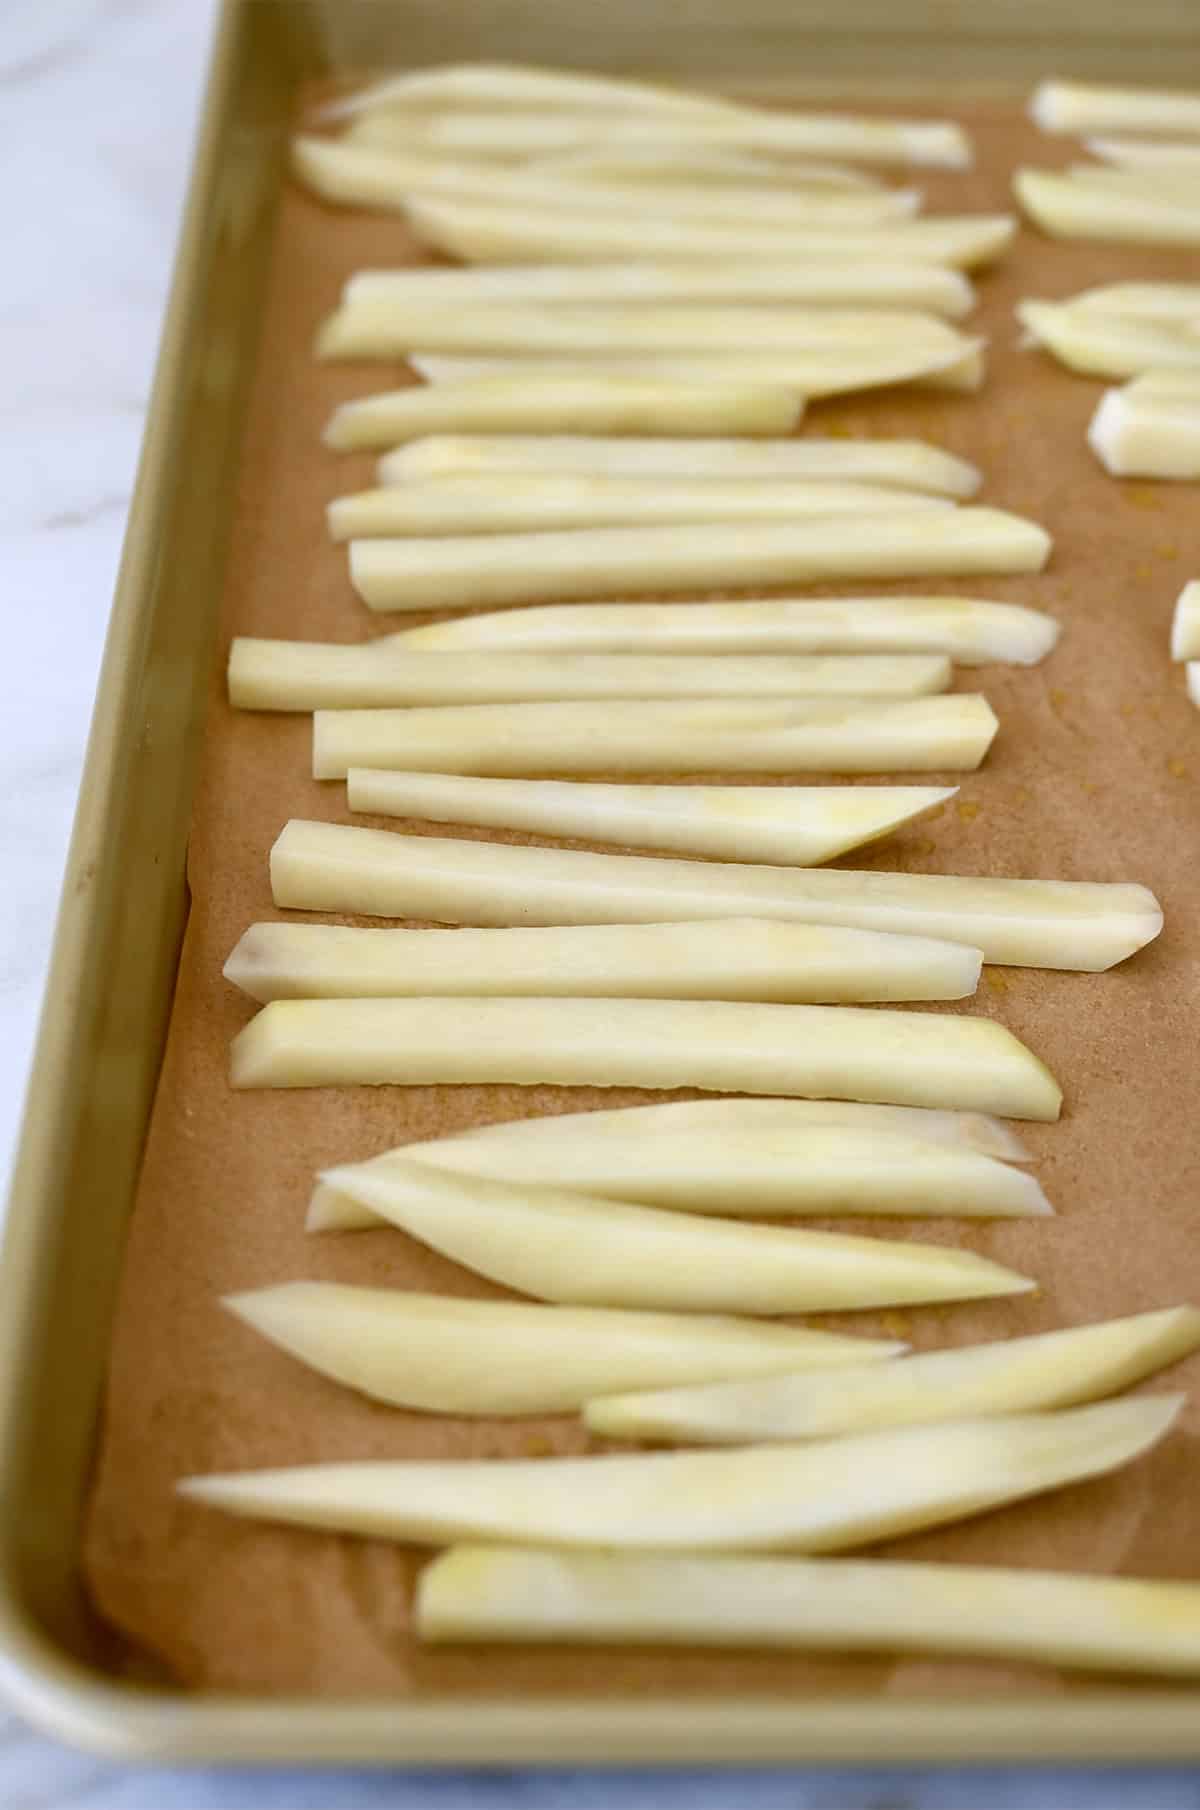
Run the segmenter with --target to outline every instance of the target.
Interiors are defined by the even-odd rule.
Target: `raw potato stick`
[[[1031,99],[1030,114],[1035,123],[1045,132],[1079,134],[1090,132],[1141,132],[1150,135],[1200,135],[1200,94],[1169,90],[1054,81],[1040,83]]]
[[[612,1086],[824,1097],[986,1112],[1011,1117],[1055,1120],[1062,1093],[1048,1069],[1004,1027],[988,1019],[857,1007],[582,998],[281,1000],[264,1007],[232,1042],[231,1081],[235,1088],[482,1083]]]
[[[1190,394],[1181,381],[1187,372],[1148,372],[1119,389],[1106,390],[1089,424],[1088,441],[1103,466],[1113,475],[1187,481],[1200,478],[1200,390]],[[1161,380],[1151,387],[1148,379]]]
[[[727,113],[734,105],[717,95],[592,74],[513,64],[473,63],[444,65],[391,77],[371,84],[328,106],[321,115],[327,119],[352,117],[378,109],[407,113],[441,112],[457,109],[561,110],[569,116],[593,112],[622,114],[644,112],[686,116]]]
[[[1181,324],[1098,315],[1095,311],[1077,309],[1072,305],[1025,301],[1016,309],[1021,323],[1038,343],[1048,348],[1067,368],[1087,374],[1114,377],[1131,377],[1155,367],[1200,369],[1200,335],[1190,335]]]
[[[1200,581],[1191,581],[1183,587],[1178,597],[1173,614],[1170,649],[1172,661],[1190,661],[1200,657]]]
[[[1175,140],[1146,139],[1102,136],[1085,139],[1085,149],[1093,156],[1118,167],[1164,167],[1170,170],[1200,171],[1200,144],[1191,144]]]
[[[553,1306],[520,1301],[486,1301],[299,1280],[224,1297],[223,1305],[265,1338],[323,1374],[390,1405],[434,1413],[505,1416],[572,1412],[601,1389],[663,1386],[671,1382],[716,1380],[812,1366],[880,1361],[896,1355],[903,1346],[728,1316],[681,1315]]]
[[[1056,646],[1060,629],[1052,617],[1017,605],[955,597],[898,596],[885,598],[775,599],[725,603],[702,602],[553,605],[448,619],[399,633],[397,644],[424,650],[483,649],[530,651],[676,653],[758,652],[765,653],[940,652],[964,666],[1000,662],[1035,665]]]
[[[336,409],[325,430],[325,443],[340,451],[384,447],[437,432],[558,432],[590,430],[614,435],[663,434],[706,436],[721,433],[770,436],[791,432],[803,414],[803,398],[784,384],[687,383],[678,379],[609,373],[599,370],[571,376],[516,372],[430,386],[416,386],[347,402]]]
[[[843,1440],[722,1450],[535,1460],[365,1462],[306,1466],[185,1478],[176,1486],[183,1497],[233,1514],[425,1545],[466,1539],[570,1547],[710,1552],[755,1551],[833,1552],[948,1522],[1082,1479],[1106,1474],[1150,1449],[1167,1432],[1183,1404],[1180,1396],[1134,1398],[1053,1414],[1017,1416],[884,1431]]]
[[[729,700],[631,699],[448,706],[429,709],[317,710],[313,718],[313,777],[344,780],[352,767],[506,775],[703,772],[713,770],[784,774],[972,770],[981,763],[997,730],[997,720],[983,696],[968,693],[902,698],[802,693],[787,702],[767,698]]]
[[[1102,315],[1165,323],[1178,322],[1190,323],[1200,321],[1200,284],[1176,283],[1120,283],[1093,288],[1069,298],[1071,309]],[[1200,178],[1200,147],[1197,147],[1198,173]]]
[[[816,865],[915,821],[955,795],[956,787],[726,787],[497,779],[351,768],[346,776],[350,810],[378,815],[470,824],[729,860]]]
[[[860,517],[853,524],[822,517],[791,524],[758,523],[751,535],[741,525],[728,523],[601,529],[463,538],[351,542],[350,573],[356,592],[371,609],[397,611],[588,599],[613,591],[629,593],[842,580],[1027,573],[1042,570],[1050,553],[1050,536],[1037,524],[998,510],[968,507],[923,513],[903,512]]]
[[[1041,229],[1052,236],[1132,243],[1191,246],[1200,245],[1200,200],[1193,205],[1169,195],[1114,191],[1047,170],[1019,169],[1014,178],[1014,189],[1022,207]]]
[[[1091,1670],[1185,1676],[1200,1672],[1200,1587],[1189,1583],[893,1560],[637,1556],[459,1545],[438,1556],[421,1574],[416,1592],[417,1637],[428,1643],[592,1643],[960,1656]]]
[[[722,188],[755,185],[795,191],[869,193],[887,186],[879,177],[853,165],[808,160],[780,162],[762,154],[695,145],[684,140],[680,145],[624,152],[619,144],[603,148],[589,147],[536,160],[526,167],[577,183],[632,187],[646,183],[685,188]]]
[[[1069,1407],[1117,1393],[1200,1349],[1200,1310],[1183,1306],[1035,1336],[915,1355],[888,1367],[876,1377],[869,1366],[835,1369],[819,1380],[784,1372],[771,1379],[685,1386],[599,1399],[588,1403],[583,1416],[590,1431],[604,1437],[696,1444],[725,1444],[829,1437],[886,1427]]]
[[[1185,667],[1187,693],[1190,701],[1200,710],[1200,661],[1189,661]]]
[[[399,834],[344,825],[291,820],[273,846],[270,859],[274,904],[287,908],[484,925],[669,921],[742,915],[894,931],[964,942],[982,949],[986,963],[1102,971],[1126,958],[1160,934],[1163,914],[1152,892],[1138,885],[706,863]]]

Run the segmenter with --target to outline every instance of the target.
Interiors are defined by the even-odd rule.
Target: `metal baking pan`
[[[885,87],[915,100],[953,83],[1015,94],[1045,73],[1178,82],[1182,65],[1200,71],[1200,17],[1179,2],[1016,0],[1000,9],[944,8],[916,0],[750,1],[732,9],[714,0],[614,0],[529,7],[523,0],[483,0],[453,8],[422,0],[225,0],[91,736],[8,1220],[0,1327],[0,1686],[25,1716],[64,1740],[130,1758],[238,1762],[560,1763],[1182,1759],[1200,1757],[1200,1697],[1179,1690],[1099,1690],[1077,1697],[929,1700],[506,1700],[502,1675],[491,1698],[349,1702],[200,1697],[130,1674],[81,1590],[78,1553],[122,1243],[156,1082],[186,906],[186,834],[243,424],[292,99],[298,83],[328,74],[468,58],[504,58],[770,85],[772,70],[800,70],[814,89]]]

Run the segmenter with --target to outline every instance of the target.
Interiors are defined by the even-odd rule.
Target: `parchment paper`
[[[86,1541],[86,1583],[102,1615],[180,1683],[199,1689],[327,1694],[963,1693],[1097,1689],[1033,1667],[624,1651],[421,1650],[407,1632],[419,1554],[380,1543],[253,1525],[177,1501],[173,1482],[184,1473],[355,1458],[530,1455],[588,1449],[573,1418],[517,1422],[437,1419],[375,1406],[274,1350],[218,1306],[222,1293],[304,1276],[483,1295],[501,1293],[392,1230],[311,1239],[302,1225],[313,1170],[396,1144],[507,1117],[638,1102],[638,1093],[484,1087],[232,1093],[226,1084],[227,1046],[253,1008],[221,979],[220,966],[243,928],[272,912],[266,852],[288,816],[347,820],[344,788],[309,779],[309,719],[230,713],[217,669],[190,850],[191,916],[116,1319],[102,1443]],[[1048,242],[1024,229],[1009,260],[983,280],[978,326],[991,337],[988,385],[976,398],[887,391],[811,407],[807,433],[925,436],[984,467],[984,501],[1034,516],[1056,536],[1051,567],[1037,578],[843,589],[966,591],[1052,610],[1066,626],[1062,648],[1040,668],[970,671],[957,683],[987,690],[1003,725],[991,757],[944,813],[845,865],[1149,883],[1164,902],[1167,928],[1158,943],[1105,976],[988,969],[975,1009],[1000,1018],[1047,1060],[1067,1089],[1063,1122],[1027,1132],[1060,1217],[1050,1222],[860,1224],[854,1229],[964,1244],[1041,1279],[1036,1298],[842,1319],[861,1330],[902,1333],[920,1347],[1030,1332],[1180,1301],[1200,1284],[1196,1231],[1200,1169],[1194,1138],[1200,722],[1167,655],[1167,625],[1180,585],[1200,570],[1196,487],[1113,482],[1083,443],[1101,387],[1019,347],[1011,307],[1021,295],[1064,296],[1098,281],[1196,275],[1189,255]],[[314,363],[311,336],[352,270],[419,258],[400,220],[330,210],[292,189],[283,206],[244,460],[220,661],[230,633],[354,640],[398,625],[361,607],[324,525],[324,504],[371,481],[372,460],[325,451],[318,434],[336,402],[399,382],[403,366]],[[1191,1577],[1200,1572],[1200,1406],[1162,1447],[1124,1473],[888,1548],[903,1555]],[[977,170],[922,180],[940,209],[1004,208],[1017,162],[1061,163],[1074,153],[992,102],[962,115],[977,135]],[[1196,1361],[1171,1375],[1169,1387],[1200,1383]]]

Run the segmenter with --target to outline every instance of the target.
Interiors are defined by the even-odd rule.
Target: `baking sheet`
[[[87,1586],[104,1617],[185,1687],[267,1693],[546,1696],[1083,1692],[1101,1688],[1034,1668],[940,1662],[596,1651],[420,1650],[407,1633],[417,1554],[382,1544],[237,1522],[174,1499],[173,1481],[185,1472],[354,1458],[527,1455],[588,1449],[572,1418],[511,1422],[434,1419],[369,1404],[273,1350],[219,1308],[220,1294],[300,1276],[494,1295],[502,1293],[390,1230],[311,1240],[302,1224],[312,1170],[410,1140],[516,1115],[647,1100],[636,1092],[485,1087],[232,1093],[226,1084],[227,1045],[252,1008],[219,978],[225,956],[249,921],[273,915],[265,855],[289,815],[348,820],[343,789],[309,780],[309,720],[230,713],[217,669],[190,850],[192,905],[172,1023],[122,1284],[86,1557]],[[1156,889],[1168,914],[1163,938],[1124,967],[1102,977],[989,969],[975,1008],[1000,1018],[1049,1062],[1067,1089],[1062,1125],[1029,1129],[1059,1220],[996,1225],[912,1224],[905,1235],[963,1244],[1039,1277],[1040,1295],[1020,1301],[840,1318],[838,1324],[905,1334],[919,1347],[1030,1332],[1183,1299],[1199,1280],[1191,1223],[1200,1171],[1190,1132],[1196,961],[1189,930],[1200,894],[1194,857],[1200,725],[1166,656],[1167,623],[1179,586],[1198,569],[1193,489],[1109,481],[1082,440],[1100,388],[1017,346],[1011,305],[1022,294],[1056,297],[1101,281],[1191,274],[1187,255],[1047,242],[1023,231],[1011,257],[983,280],[978,325],[992,337],[988,386],[978,398],[893,392],[812,406],[806,432],[926,436],[984,467],[984,501],[1034,516],[1056,535],[1051,568],[1035,578],[868,588],[974,592],[1048,608],[1064,621],[1064,645],[1042,668],[969,672],[998,708],[1002,731],[983,771],[964,778],[957,805],[847,865],[1141,881]],[[282,207],[241,479],[221,651],[232,633],[353,640],[397,625],[359,605],[323,521],[328,499],[371,482],[372,460],[325,451],[319,431],[335,403],[398,382],[402,366],[315,364],[310,339],[352,269],[416,260],[402,221],[330,210],[292,189]],[[1164,1446],[1124,1474],[886,1548],[898,1554],[1157,1575],[1196,1574],[1196,1408]],[[994,103],[961,113],[977,136],[977,170],[924,180],[934,208],[1005,208],[1008,172],[1018,161],[1062,162],[1071,152]],[[900,1228],[840,1221],[838,1226],[894,1236]],[[1170,1382],[1200,1380],[1196,1359]]]

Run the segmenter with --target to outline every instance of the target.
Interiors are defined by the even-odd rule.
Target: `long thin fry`
[[[1006,1029],[989,1019],[843,1006],[773,1005],[671,1000],[422,998],[277,1001],[265,1007],[233,1040],[231,1078],[235,1087],[484,1083],[614,1086],[827,1097],[1055,1120],[1062,1093],[1046,1067]]]
[[[386,1165],[354,1165],[327,1171],[323,1179],[405,1233],[481,1275],[526,1294],[564,1304],[694,1311],[772,1314],[833,1311],[1000,1297],[1027,1292],[1035,1285],[1027,1278],[959,1248],[782,1228],[680,1213],[542,1186],[461,1174],[395,1158]]]
[[[716,95],[594,74],[509,64],[476,62],[445,65],[386,78],[335,102],[324,111],[327,119],[351,117],[377,109],[416,112],[462,109],[560,110],[572,117],[580,113],[663,113],[674,116],[721,114],[733,110],[733,104]]]
[[[782,1373],[771,1379],[682,1386],[597,1400],[587,1404],[584,1417],[589,1430],[606,1437],[662,1440],[692,1444],[743,1444],[750,1441],[820,1438],[886,1427],[1069,1407],[1118,1393],[1200,1348],[1200,1309],[1182,1306],[1040,1335],[916,1355],[874,1375],[874,1365],[837,1369],[820,1379]]]
[[[318,1371],[391,1405],[435,1413],[502,1416],[572,1412],[601,1389],[648,1387],[767,1374],[775,1370],[886,1360],[903,1346],[730,1316],[679,1315],[591,1308],[571,1308],[520,1301],[488,1301],[299,1280],[224,1297],[224,1306],[264,1337]]]
[[[1112,242],[1192,246],[1200,244],[1200,201],[1191,206],[1168,195],[1115,192],[1050,171],[1026,168],[1016,171],[1013,187],[1024,210],[1045,232],[1058,237],[1091,238]],[[429,212],[423,204],[421,214]]]
[[[1200,710],[1200,661],[1189,661],[1185,668],[1187,694],[1192,704]]]
[[[902,698],[800,695],[792,699],[655,699],[447,706],[428,709],[318,710],[313,720],[313,778],[345,779],[351,767],[505,776],[704,773],[713,771],[782,774],[971,771],[981,763],[995,735],[998,721],[981,694]]]
[[[1200,134],[1200,94],[1158,88],[1075,83],[1056,80],[1040,83],[1030,102],[1030,115],[1042,130],[1055,133],[1120,132],[1143,133],[1151,136]]]
[[[840,307],[920,310],[948,317],[962,317],[976,305],[971,284],[962,273],[935,264],[789,259],[780,252],[774,259],[752,264],[711,262],[540,265],[519,267],[415,268],[358,271],[345,285],[343,299],[350,304],[387,301],[481,305],[493,301],[511,305],[587,304],[646,302]]]
[[[1192,580],[1185,585],[1178,596],[1173,614],[1170,646],[1171,658],[1175,661],[1189,661],[1200,658],[1200,581]]]
[[[1174,140],[1103,136],[1087,138],[1084,146],[1090,154],[1113,165],[1135,167],[1161,167],[1200,171],[1200,145]]]
[[[1138,885],[716,864],[396,834],[350,826],[292,820],[270,851],[273,898],[278,907],[486,925],[668,921],[744,915],[887,930],[961,941],[982,949],[986,962],[1098,971],[1113,966],[1153,940],[1162,928],[1162,912],[1152,892]]]
[[[1176,323],[1108,316],[1066,305],[1026,300],[1017,306],[1018,319],[1032,336],[1071,369],[1086,374],[1126,378],[1155,367],[1200,369],[1200,336],[1190,335],[1183,326]]]
[[[705,602],[553,605],[455,618],[400,632],[400,644],[427,650],[559,650],[573,653],[619,651],[654,653],[752,652],[779,654],[800,652],[917,651],[943,652],[959,664],[974,665],[997,661],[1034,665],[1055,648],[1060,630],[1052,617],[1020,606],[966,598],[901,596],[884,598],[788,599],[713,604]]]
[[[404,483],[454,473],[571,473],[752,482],[787,479],[802,482],[871,484],[962,499],[972,496],[981,486],[978,468],[934,446],[911,440],[842,440],[810,438],[771,441],[647,439],[613,437],[508,435],[482,437],[434,436],[396,449],[379,459],[377,473],[380,484]]]
[[[773,861],[802,866],[818,864],[921,818],[954,796],[955,788],[934,787],[623,785],[546,780],[492,779],[446,774],[350,768],[347,775],[348,801],[352,811],[388,816],[470,824],[735,861]]]
[[[1200,478],[1200,391],[1190,395],[1174,372],[1150,374],[1171,380],[1160,388],[1147,388],[1140,378],[1118,389],[1105,391],[1088,428],[1088,441],[1102,464],[1112,475],[1184,480]]]
[[[381,448],[439,432],[559,432],[592,431],[605,434],[705,436],[724,434],[773,436],[792,432],[803,412],[803,399],[783,383],[698,383],[597,371],[569,377],[520,372],[435,387],[414,387],[358,399],[338,406],[324,431],[326,443],[339,450]]]
[[[868,192],[882,188],[881,179],[863,168],[842,163],[775,161],[765,154],[698,145],[686,140],[681,144],[625,151],[619,142],[602,148],[588,147],[535,161],[527,167],[578,183],[637,185],[643,183],[712,188],[757,184],[795,191]]]
[[[511,533],[670,522],[794,521],[814,516],[864,516],[895,511],[926,511],[953,507],[951,498],[857,483],[770,481],[752,483],[714,479],[663,478],[651,485],[633,476],[451,473],[429,482],[379,488],[336,499],[327,509],[330,536],[336,540],[389,536]]]
[[[1196,170],[1178,169],[1165,164],[1152,169],[1138,166],[1114,167],[1087,162],[1078,162],[1067,166],[1066,174],[1076,183],[1109,192],[1136,195],[1153,194],[1186,202],[1194,198],[1196,191]]]
[[[535,1460],[331,1464],[185,1478],[176,1486],[182,1496],[235,1514],[429,1545],[464,1539],[645,1550],[831,1552],[934,1526],[1114,1469],[1140,1455],[1165,1435],[1183,1405],[1181,1396],[1135,1397],[1064,1412],[900,1429],[843,1440],[689,1453],[663,1453]]]
[[[355,644],[315,643],[236,637],[231,645],[228,669],[229,697],[234,707],[291,711],[350,706],[425,705],[576,699],[793,697],[807,693],[905,697],[945,690],[950,680],[950,661],[938,654],[794,656],[775,657],[611,654],[419,652],[386,638]]]
[[[350,575],[357,594],[371,608],[389,611],[468,607],[603,597],[608,592],[639,594],[704,587],[779,585],[839,580],[1024,573],[1041,570],[1050,554],[1051,536],[1037,524],[998,510],[967,507],[926,513],[904,512],[857,518],[852,526],[835,518],[813,518],[793,525],[762,523],[750,534],[737,524],[696,524],[437,539],[373,540],[350,542]]]
[[[1163,322],[1200,320],[1200,283],[1121,283],[1096,287],[1073,296],[1069,302],[1073,310],[1103,315]]]
[[[619,1643],[777,1649],[813,1652],[916,1653],[1011,1661],[1091,1670],[1185,1676],[1200,1672],[1200,1588],[1190,1583],[906,1561],[737,1557],[634,1557],[517,1547],[458,1546],[438,1556],[418,1580],[417,1633],[424,1642]]]
[[[360,929],[311,924],[257,923],[244,933],[224,966],[225,977],[261,1003],[283,998],[546,995],[842,1003],[966,998],[977,990],[980,953],[961,944],[889,933],[790,924],[743,918],[704,923],[444,930]]]

